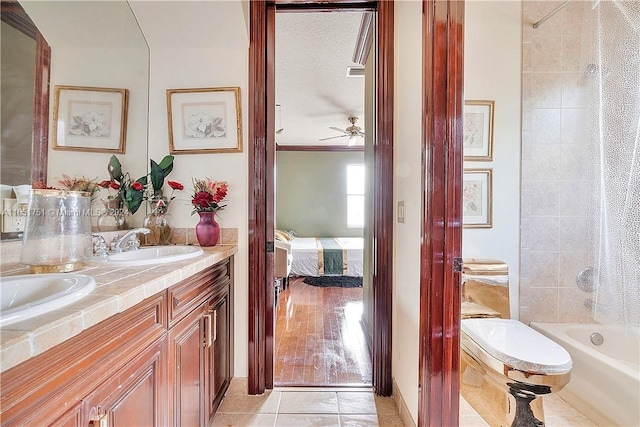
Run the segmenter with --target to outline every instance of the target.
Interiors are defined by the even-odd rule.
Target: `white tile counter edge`
[[[237,253],[237,245],[218,245],[210,248],[204,248],[204,254],[196,258],[166,265],[162,264],[142,267],[126,267],[114,268],[91,262],[84,268],[75,272],[93,276],[97,283],[96,289],[84,298],[64,308],[30,319],[0,329],[0,372],[3,372],[79,334],[83,331],[116,314],[123,312],[144,300],[197,273]],[[14,274],[24,274],[28,271],[16,270]]]

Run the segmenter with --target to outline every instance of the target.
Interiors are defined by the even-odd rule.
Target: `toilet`
[[[462,280],[461,359],[461,394],[490,425],[511,426],[515,427],[544,426],[543,396],[558,392],[569,382],[572,364],[570,356],[564,348],[518,320],[510,319],[508,271],[506,264],[500,261],[484,259],[469,259],[464,261]]]

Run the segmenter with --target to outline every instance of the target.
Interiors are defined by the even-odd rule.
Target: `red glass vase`
[[[220,231],[219,226],[215,220],[215,212],[198,212],[200,219],[195,228],[196,236],[199,243],[203,247],[216,245],[218,241]]]

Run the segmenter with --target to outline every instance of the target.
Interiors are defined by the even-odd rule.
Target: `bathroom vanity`
[[[236,245],[208,247],[202,256],[170,265],[112,268],[94,265],[83,270],[83,274],[93,274],[98,284],[96,290],[82,300],[54,313],[2,328],[2,357],[0,421],[1,425],[112,426],[144,425],[149,426],[179,426],[208,425],[216,411],[233,375],[233,264]]]

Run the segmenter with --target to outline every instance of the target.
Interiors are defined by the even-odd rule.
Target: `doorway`
[[[364,246],[365,212],[365,197],[371,197],[370,191],[365,194],[365,169],[371,170],[372,164],[365,165],[365,145],[373,144],[375,75],[371,71],[375,64],[375,55],[368,56],[374,36],[371,24],[373,12],[345,11],[329,12],[277,10],[275,36],[276,153],[275,158],[276,319],[274,334],[274,386],[368,386],[372,382],[371,358],[363,328],[363,295],[370,295],[371,281],[370,264],[364,261],[372,248]],[[282,265],[285,255],[291,259],[289,279],[282,278]]]
[[[378,60],[375,72],[377,84],[375,91],[377,125],[374,130],[376,143],[373,150],[375,183],[372,245],[373,270],[372,283],[372,323],[371,327],[373,362],[373,385],[377,394],[389,396],[392,390],[391,361],[392,252],[391,248],[393,224],[392,178],[393,150],[392,142],[393,36],[393,2],[335,3],[297,2],[293,4],[277,2],[251,2],[250,83],[250,140],[249,161],[256,166],[249,176],[250,192],[255,196],[250,199],[249,218],[249,394],[259,394],[273,387],[274,324],[273,268],[274,199],[275,119],[275,10],[320,8],[315,10],[327,12],[339,10],[356,10],[377,12],[376,29],[379,36],[376,53]]]

